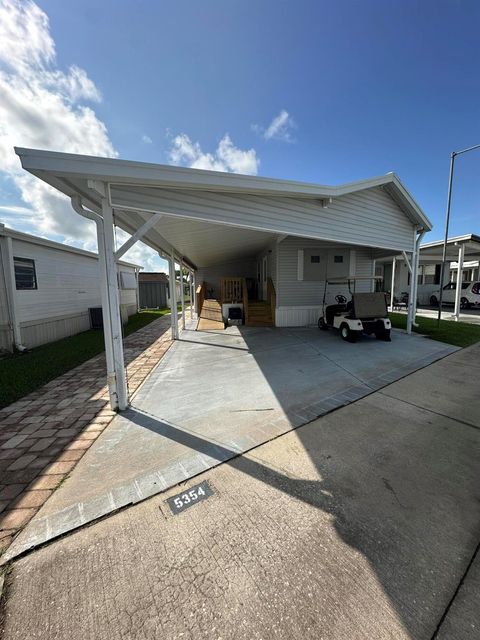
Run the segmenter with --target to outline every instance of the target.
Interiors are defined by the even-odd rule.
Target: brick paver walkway
[[[0,410],[0,553],[6,550],[15,535],[35,514],[74,467],[94,441],[108,425],[115,415],[108,405],[108,393],[105,383],[106,373],[104,352],[50,382],[22,399]],[[171,345],[170,315],[160,318],[127,337],[124,341],[125,360],[130,394],[136,390]]]

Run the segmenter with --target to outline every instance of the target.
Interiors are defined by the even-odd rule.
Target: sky
[[[450,153],[480,143],[480,3],[476,0],[338,0],[334,2],[311,0],[89,0],[0,0],[0,222],[14,228],[92,250],[96,246],[93,226],[72,211],[68,202],[33,176],[22,172],[13,145],[203,168],[335,185],[395,171],[435,225],[426,242],[443,237]],[[457,158],[450,235],[480,232],[480,149]],[[152,270],[166,270],[166,263],[139,242],[125,257]]]

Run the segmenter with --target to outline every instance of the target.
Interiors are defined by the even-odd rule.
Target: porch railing
[[[248,294],[246,282],[246,278],[242,277],[225,277],[220,279],[221,301],[222,304],[237,303],[242,303],[243,307],[245,322],[248,323]]]
[[[239,277],[226,277],[221,279],[220,283],[221,287],[221,303],[238,303],[243,302],[243,291],[245,287],[245,278]]]

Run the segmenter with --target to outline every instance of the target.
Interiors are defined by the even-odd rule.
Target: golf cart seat
[[[333,319],[336,314],[344,313],[344,312],[353,310],[353,305],[352,300],[344,304],[336,304],[328,305],[325,309],[325,319],[328,324],[333,324]]]
[[[386,297],[383,292],[376,292],[374,293],[355,293],[352,295],[353,311],[353,318],[363,319],[386,318],[388,317]]]

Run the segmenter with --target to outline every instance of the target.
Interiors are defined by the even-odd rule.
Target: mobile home
[[[31,348],[90,329],[90,319],[89,308],[101,306],[100,281],[97,254],[7,228],[0,224],[0,350],[11,351],[15,348]],[[117,266],[121,311],[124,319],[138,310],[137,276],[140,266],[121,261]]]

